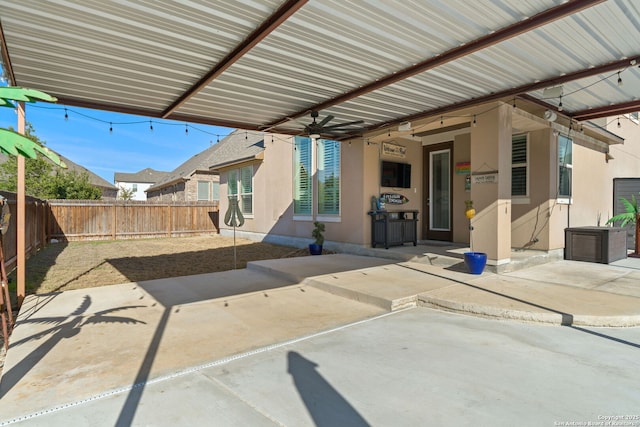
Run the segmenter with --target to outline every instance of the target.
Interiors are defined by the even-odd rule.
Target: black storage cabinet
[[[372,248],[379,244],[382,245],[387,249],[391,246],[397,246],[412,242],[415,247],[417,244],[417,217],[418,211],[371,211],[368,213],[371,217]]]
[[[627,257],[626,229],[617,227],[600,227],[593,226],[589,227],[565,228],[565,246],[564,259],[569,260],[584,261],[598,263],[603,263],[607,264]]]

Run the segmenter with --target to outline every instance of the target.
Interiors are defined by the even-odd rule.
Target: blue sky
[[[112,183],[116,172],[133,173],[148,167],[159,171],[171,171],[192,156],[204,150],[232,131],[232,129],[122,114],[71,107],[66,107],[69,120],[65,120],[65,105],[45,103],[26,104],[26,118],[34,127],[36,135],[50,148]],[[0,107],[0,127],[6,128],[10,126],[17,129],[17,115],[14,109]],[[113,132],[108,131],[112,122]],[[154,128],[150,131],[150,120]],[[188,127],[188,134],[184,131]]]

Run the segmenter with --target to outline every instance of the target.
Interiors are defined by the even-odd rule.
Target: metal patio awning
[[[422,117],[442,115],[451,110],[499,99],[534,101],[579,121],[640,111],[640,2],[636,0],[479,0],[475,1],[397,0],[270,0],[252,1],[220,0],[212,2],[70,0],[66,1],[0,0],[3,65],[11,84],[43,90],[58,98],[61,104],[244,129],[299,133],[304,127],[296,120],[316,110],[335,116],[335,122],[363,120],[366,128],[372,130]],[[553,86],[561,90],[549,98]]]

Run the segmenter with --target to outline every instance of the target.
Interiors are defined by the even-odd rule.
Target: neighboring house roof
[[[213,159],[214,160],[209,166],[211,170],[216,170],[222,167],[229,166],[241,162],[258,158],[265,148],[264,143],[264,133],[258,133],[251,131],[235,130],[217,144],[218,148]]]
[[[205,150],[195,155],[177,167],[174,171],[168,172],[159,180],[145,191],[155,191],[178,182],[188,180],[196,171],[210,172],[210,165],[214,162],[215,154],[220,146],[220,142],[211,146]]]
[[[89,179],[89,183],[94,186],[107,189],[117,190],[117,187],[99,176],[88,169],[80,165],[75,163],[66,157],[58,154],[60,158],[64,161],[68,168],[67,171],[73,171],[79,173],[87,172]]]
[[[159,171],[150,168],[146,168],[135,173],[114,172],[114,182],[140,183],[146,183],[153,184],[162,180],[162,179],[171,172]]]
[[[89,179],[89,183],[94,186],[104,189],[113,190],[118,190],[115,186],[83,166],[79,165],[72,161],[68,158],[56,152],[60,158],[67,166],[68,169],[65,171],[73,171],[79,173],[87,172]],[[7,156],[3,154],[0,154],[0,164],[7,160]],[[54,165],[54,169],[58,167]]]

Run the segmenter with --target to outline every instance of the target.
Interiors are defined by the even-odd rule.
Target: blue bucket
[[[480,252],[464,252],[464,262],[468,270],[472,274],[481,274],[485,267],[487,259],[487,254]]]

